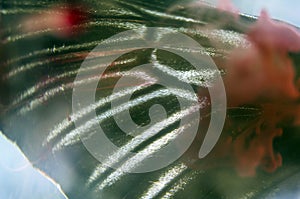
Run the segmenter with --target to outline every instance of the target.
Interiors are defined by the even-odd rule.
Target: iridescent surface
[[[59,13],[68,10],[67,6],[59,1],[2,1],[1,18],[1,42],[0,46],[1,82],[0,106],[1,110],[0,122],[3,133],[17,144],[33,164],[45,172],[58,183],[69,198],[181,198],[267,198],[282,197],[297,198],[299,182],[299,170],[298,128],[290,125],[290,120],[283,124],[284,134],[272,142],[275,151],[280,151],[283,159],[282,166],[272,173],[258,170],[255,176],[241,177],[232,165],[227,165],[225,159],[217,159],[222,150],[215,152],[216,157],[195,161],[193,146],[199,147],[205,130],[199,130],[199,137],[188,152],[181,158],[167,167],[158,171],[141,174],[126,174],[126,169],[133,167],[145,157],[150,155],[167,141],[177,136],[182,129],[178,128],[178,118],[190,110],[179,110],[178,103],[172,94],[156,84],[151,74],[128,72],[132,67],[152,61],[156,63],[159,70],[184,82],[190,83],[197,93],[200,86],[205,91],[205,84],[214,71],[195,71],[193,67],[183,59],[173,54],[159,50],[147,49],[126,54],[115,61],[107,71],[96,94],[98,101],[85,109],[80,113],[72,113],[72,97],[73,81],[82,62],[90,51],[100,42],[113,35],[122,31],[145,26],[165,27],[188,35],[199,42],[206,49],[203,53],[209,55],[221,65],[233,48],[239,47],[247,48],[250,44],[244,37],[244,32],[256,19],[244,16],[237,20],[228,13],[222,13],[208,7],[190,8],[188,2],[181,2],[157,0],[153,1],[129,0],[97,1],[87,0],[75,5],[85,20],[71,21],[71,32],[67,24],[56,24],[54,20],[65,15]],[[126,92],[134,94],[131,102],[122,106],[130,109],[135,122],[143,127],[151,122],[148,113],[149,107],[158,102],[164,106],[167,116],[175,119],[165,123],[162,130],[158,129],[153,139],[137,140],[121,132],[112,117],[121,109],[112,110],[110,104],[112,100],[126,94]],[[124,147],[117,154],[113,154],[107,164],[118,164],[119,168],[114,170],[99,162],[86,150],[80,140],[79,134],[91,135],[92,131],[89,125],[76,129],[73,122],[88,113],[92,109],[96,109],[99,119],[93,122],[101,124],[107,135],[116,145]],[[223,134],[238,140],[248,133],[266,111],[255,104],[251,106],[229,107],[227,117],[233,122],[225,126]],[[115,82],[123,75],[130,77],[137,77],[146,82],[116,94],[111,93]],[[122,162],[122,157],[127,156],[129,151],[138,151],[139,155],[130,161]],[[196,100],[187,92],[173,90],[189,100]],[[290,53],[295,66],[299,65],[299,55]],[[97,76],[90,76],[82,84],[97,80]],[[257,152],[246,157],[253,164]],[[94,56],[109,56],[115,53],[109,50],[106,54],[95,54]],[[96,64],[88,70],[106,66]],[[199,101],[203,101],[209,107],[207,99],[199,97]],[[47,23],[40,23],[40,18],[46,19]],[[204,113],[203,129],[207,121]],[[289,111],[294,106],[286,106]],[[199,110],[206,113],[206,108]],[[183,51],[193,49],[179,49]]]

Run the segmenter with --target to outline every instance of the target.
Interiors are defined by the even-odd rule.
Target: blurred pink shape
[[[270,18],[266,10],[262,10],[259,18],[256,24],[252,27],[248,33],[248,39],[254,43],[254,44],[258,45],[262,48],[263,47],[275,48],[279,51],[289,52],[296,52],[300,51],[300,34],[298,30],[294,27],[284,23],[276,22]]]
[[[299,100],[300,94],[299,90],[300,80],[296,79],[295,67],[288,53],[300,51],[300,34],[297,29],[281,22],[277,22],[271,19],[265,10],[262,10],[261,15],[258,20],[251,26],[246,34],[246,38],[250,44],[248,47],[241,47],[232,50],[222,64],[225,68],[226,73],[223,78],[226,90],[228,105],[230,107],[238,107],[246,104],[250,104],[262,107],[262,114],[254,123],[235,138],[229,136],[219,144],[210,159],[216,158],[228,160],[228,164],[234,167],[237,172],[240,176],[254,176],[258,168],[268,172],[273,172],[282,165],[282,158],[280,154],[274,151],[273,144],[273,139],[282,135],[282,129],[277,126],[293,119],[292,125],[296,124],[300,124]],[[226,124],[230,124],[230,119],[228,119]],[[237,128],[233,124],[232,128]]]
[[[83,10],[71,5],[60,5],[47,10],[41,14],[38,14],[30,16],[25,19],[22,24],[23,28],[23,32],[28,33],[26,32],[47,31],[57,36],[62,37],[68,37],[75,33],[77,33],[79,30],[78,26],[87,20],[87,14]]]
[[[254,103],[258,100],[269,101],[276,100],[274,101],[295,100],[299,97],[299,89],[295,83],[295,72],[293,63],[288,54],[289,51],[296,51],[300,50],[300,38],[299,34],[293,27],[277,22],[272,21],[268,16],[266,12],[262,11],[261,17],[250,29],[247,36],[251,44],[250,48],[236,49],[232,51],[226,64],[227,75],[224,78],[229,104],[231,106],[237,106],[249,103]]]
[[[277,127],[278,123],[285,121],[286,118],[295,118],[294,124],[300,123],[299,120],[300,114],[297,110],[299,106],[295,106],[300,97],[299,88],[299,84],[296,83],[295,67],[287,52],[296,52],[300,51],[300,35],[294,27],[271,20],[266,11],[262,10],[258,20],[249,30],[246,37],[250,42],[250,47],[246,48],[239,48],[232,51],[226,64],[227,73],[224,78],[229,106],[239,106],[245,104],[259,104],[263,106],[264,114],[259,122],[253,127],[248,129],[246,133],[241,134],[233,143],[233,153],[234,167],[241,176],[254,176],[258,167],[268,172],[272,172],[282,165],[282,158],[280,154],[274,152],[273,145],[273,139],[282,134],[282,129]]]

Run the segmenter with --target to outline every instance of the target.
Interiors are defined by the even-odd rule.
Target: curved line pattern
[[[168,118],[162,121],[157,123],[149,129],[143,132],[138,136],[135,137],[130,141],[120,148],[120,150],[113,154],[104,162],[98,165],[98,167],[94,170],[93,174],[89,177],[88,184],[89,185],[95,182],[104,173],[109,169],[111,165],[115,164],[124,157],[132,150],[157,133],[168,126],[188,115],[194,113],[192,112],[198,111],[200,107],[197,104],[195,107],[191,107],[186,110],[178,112],[174,114]],[[183,130],[188,128],[194,121],[191,121],[190,125],[185,125],[178,129],[175,129],[159,139],[150,144],[141,152],[132,157],[119,167],[119,169],[114,172],[109,176],[97,187],[101,189],[112,184],[112,183],[117,181],[122,176],[131,169],[134,168],[147,157],[152,154],[159,149],[169,142],[177,137]],[[205,107],[205,101],[201,104]]]
[[[27,89],[17,98],[11,103],[11,106],[15,106],[17,104],[21,102],[27,98],[30,97],[36,93],[40,90],[48,86],[57,82],[62,79],[75,76],[78,72],[78,68],[74,70],[68,71],[53,77],[48,79],[43,82],[39,82],[33,86]],[[113,63],[118,66],[122,66],[122,65],[130,63],[135,61],[135,59],[129,59],[127,60],[117,61]],[[106,67],[107,65],[97,65],[93,67],[89,67],[88,70],[92,70],[96,69],[100,67]]]
[[[60,142],[53,147],[53,151],[56,151],[61,149],[62,147],[70,145],[75,143],[79,141],[80,139],[80,135],[83,135],[91,130],[94,126],[99,124],[100,123],[104,120],[118,113],[146,102],[152,99],[162,97],[164,96],[175,95],[186,98],[187,100],[191,100],[195,102],[198,102],[198,98],[194,95],[186,92],[187,91],[182,90],[172,89],[164,89],[156,91],[155,91],[151,93],[144,96],[139,97],[127,103],[123,104],[122,104],[103,113],[99,115],[95,118],[90,119],[89,121],[77,128],[73,130],[62,138]],[[119,97],[122,92],[116,93]],[[80,111],[77,115],[83,116]],[[88,108],[94,108],[94,106],[93,105]],[[93,110],[94,109],[89,109],[89,111]],[[175,114],[175,116],[177,116],[178,117],[179,116]],[[137,87],[138,89],[141,87]],[[100,101],[103,102],[105,101]]]

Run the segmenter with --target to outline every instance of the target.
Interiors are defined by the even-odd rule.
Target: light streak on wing
[[[66,46],[64,45],[60,47],[46,48],[46,49],[34,51],[29,53],[25,55],[23,55],[13,58],[10,59],[5,62],[4,63],[5,66],[12,65],[12,64],[22,60],[30,58],[34,56],[39,56],[44,55],[48,53],[55,53],[53,52],[61,53],[75,50],[79,50],[83,48],[89,48],[94,47],[103,41],[104,40],[95,40],[95,41],[83,43],[84,44],[77,44]],[[6,78],[13,76],[18,73],[35,67],[35,65],[38,65],[38,62],[34,62],[36,63],[32,63],[25,65],[21,66],[22,69],[16,69],[12,71],[8,74]],[[101,28],[104,24],[104,23],[108,26],[113,24],[116,22],[109,22],[105,21],[101,22],[102,21],[97,21],[95,22],[89,22],[85,25],[101,26]],[[144,27],[143,25],[139,25],[134,27],[133,26],[129,26],[133,29],[140,27],[140,28]],[[120,41],[115,41],[111,39],[110,38],[109,42],[118,42]],[[123,25],[125,24],[129,24],[129,22],[124,22]],[[130,38],[123,38],[124,41]],[[76,55],[76,53],[73,54]],[[31,66],[26,66],[29,65]]]
[[[31,63],[26,64],[19,67],[9,72],[8,73],[8,74],[3,76],[4,81],[5,80],[10,78],[22,72],[36,68],[36,67],[45,65],[50,63],[54,61],[50,59],[47,60],[39,61],[38,61]]]
[[[153,183],[143,194],[140,198],[143,199],[151,199],[155,197],[165,188],[176,178],[182,174],[183,172],[187,170],[187,166],[181,163],[180,163],[176,165],[167,170],[166,172],[161,175],[157,181],[153,182]]]
[[[22,8],[12,9],[4,9],[0,10],[0,14],[8,15],[23,14],[46,14],[44,13],[53,14],[58,14],[53,12],[55,12],[55,11],[51,5],[48,5],[44,3],[45,4],[39,4],[43,6],[43,8],[38,10],[39,9],[26,9]],[[132,17],[136,17],[143,18],[137,13],[135,13],[129,10],[127,10],[121,7],[110,7],[112,8],[103,10],[101,14],[107,16]],[[14,25],[16,26],[10,27],[5,27],[2,32],[6,32],[10,33],[13,31],[11,30],[16,31],[21,29],[25,27],[21,24],[16,25],[16,24],[11,24],[9,25]],[[38,2],[34,2],[37,4],[33,4],[32,2],[26,2],[26,4],[24,4],[24,2],[19,3],[15,2],[9,2],[10,5],[15,5],[22,6],[26,5],[27,6],[35,6],[39,3]],[[34,24],[38,22],[38,20],[32,20],[32,24]]]
[[[49,12],[48,10],[40,9],[41,10],[35,9],[31,9],[25,8],[27,9],[21,8],[18,8],[14,9],[2,9],[0,10],[0,14],[7,15],[25,14],[41,14],[46,12],[50,14],[54,12]]]
[[[250,42],[244,37],[244,34],[229,30],[219,29],[213,29],[215,30],[206,31],[202,31],[203,36],[204,35],[211,40],[220,40],[222,43],[231,45],[233,47],[248,47],[250,46]]]
[[[51,7],[51,5],[49,5],[47,1],[35,2],[27,0],[26,1],[10,0],[3,0],[2,2],[5,4],[20,6],[37,6],[37,5],[45,7]]]
[[[157,152],[163,147],[169,143],[183,133],[185,129],[192,125],[194,121],[186,125],[180,127],[168,133],[162,137],[147,146],[146,148],[139,152],[129,159],[122,165],[111,174],[97,186],[98,191],[103,189],[111,185],[117,181],[123,176],[127,173],[130,172],[140,164],[148,157]],[[149,192],[144,193],[141,198],[152,198],[156,196],[162,189],[176,177],[180,174],[187,169],[187,166],[181,163],[174,167],[180,167],[182,171],[174,173],[174,171],[179,169],[170,169],[167,175],[163,175],[158,179],[160,180],[147,191]],[[196,110],[192,106],[192,112]]]
[[[121,90],[120,92],[114,93],[113,94],[98,101],[80,110],[79,112],[73,113],[67,118],[57,125],[54,128],[49,134],[47,137],[46,142],[49,142],[56,137],[64,130],[73,124],[73,122],[84,116],[97,108],[98,108],[111,101],[127,95],[139,90],[140,90],[154,84],[157,81],[146,74],[142,72],[117,72],[119,73],[115,73],[112,75],[106,75],[102,77],[105,78],[124,75],[125,76],[131,76],[136,78],[140,78],[144,80],[146,80],[143,84],[135,86],[131,88]],[[86,83],[84,82],[77,82],[77,84]],[[100,78],[96,77],[96,81]]]
[[[209,38],[213,36],[221,40],[222,40],[222,38],[227,38],[230,36],[225,36],[230,35],[231,31],[221,30],[212,30],[210,34],[208,30],[207,31],[195,30],[181,27],[179,28],[172,28],[172,29],[189,34],[194,35],[200,35],[200,36]],[[47,48],[45,49],[39,50],[31,52],[25,55],[23,55],[7,60],[4,64],[5,66],[10,65],[19,61],[30,58],[34,56],[39,56],[54,52],[54,48]],[[95,46],[101,42],[103,40],[95,40],[95,41],[83,43],[84,44],[77,44],[66,46],[65,45],[58,47],[55,48],[55,52],[64,53],[62,52],[68,51],[79,50],[85,48],[90,48]],[[225,53],[220,49],[218,49],[210,47],[204,47],[205,50],[201,50],[200,54],[206,54],[213,57],[218,56],[220,56]],[[247,43],[245,39],[244,40],[242,34],[239,34],[235,36],[235,37],[231,39],[231,41],[235,41],[239,43],[244,43],[247,45]],[[99,26],[104,25],[98,21],[96,22],[89,22],[90,25]],[[193,49],[179,49],[179,48],[175,50],[189,50],[191,51]],[[223,39],[224,43],[227,39]],[[223,32],[228,33],[225,35],[223,33]],[[218,38],[219,35],[221,38]],[[239,44],[235,44],[233,45],[237,45]]]
[[[109,21],[105,20],[107,21],[96,21],[88,22],[77,25],[72,25],[71,28],[79,28],[96,27],[98,26],[103,27],[107,26],[108,27],[122,28],[129,29],[135,29],[145,26],[143,25],[135,22],[117,21],[115,22],[114,20],[113,22]],[[59,31],[63,31],[71,27],[62,28],[64,27],[60,27],[58,28],[48,28],[32,32],[28,32],[14,35],[6,37],[4,41],[3,42],[4,44],[14,42],[31,37],[46,33],[54,32]]]
[[[137,166],[145,159],[150,156],[154,153],[158,151],[163,147],[173,140],[179,135],[183,132],[184,128],[182,127],[178,129],[176,129],[165,135],[161,138],[148,145],[146,148],[136,154],[128,160],[116,170],[111,174],[102,182],[96,187],[98,191],[103,189],[111,185],[117,181],[123,176],[129,172]],[[184,169],[188,168],[184,164]]]
[[[151,54],[151,57],[153,62],[153,66],[158,69],[167,74],[178,79],[179,80],[186,83],[204,87],[209,87],[211,83],[210,81],[212,81],[216,75],[217,75],[221,72],[218,70],[204,69],[200,71],[198,70],[180,71],[172,69],[172,68],[165,65],[161,64],[157,61],[156,50]]]
[[[196,111],[197,111],[204,106],[205,106],[206,101],[204,100],[203,102],[196,105],[188,108],[182,111],[180,111],[174,114],[170,117],[162,121],[157,123],[139,135],[135,137],[130,141],[126,144],[120,148],[120,150],[108,157],[107,161],[106,161],[99,165],[94,171],[90,177],[88,181],[88,184],[90,184],[97,180],[101,175],[103,173],[109,168],[109,166],[114,164],[118,162],[118,160],[125,156],[132,150],[142,143],[143,142],[155,135],[160,131],[170,125],[182,118]]]
[[[163,12],[156,11],[144,8],[140,6],[123,1],[119,1],[120,3],[134,8],[140,11],[151,15],[157,17],[165,18],[179,21],[188,22],[194,23],[202,25],[206,24],[206,22],[198,20],[191,18],[170,14]]]
[[[68,71],[51,78],[41,82],[39,82],[35,85],[25,90],[19,97],[14,100],[10,106],[13,106],[19,103],[25,99],[31,96],[36,93],[43,88],[49,85],[50,84],[57,82],[57,81],[67,77],[71,77],[77,74],[78,73],[78,69],[76,69],[74,70]],[[135,59],[129,59],[127,60],[114,62],[114,65],[121,65],[129,63],[135,61]],[[91,67],[86,68],[80,70],[92,70],[101,67],[105,67],[108,65],[104,64],[102,65],[98,65]]]
[[[63,84],[51,89],[44,92],[43,96],[39,97],[37,97],[29,102],[28,101],[28,105],[26,105],[19,109],[20,110],[16,113],[19,115],[23,115],[30,111],[31,111],[39,106],[40,106],[46,101],[58,94],[65,91],[65,90],[74,88],[74,84],[72,81],[71,83]],[[99,77],[95,76],[96,77],[91,77],[77,82],[77,84],[86,84],[90,82],[97,81],[99,81]],[[116,72],[118,73],[108,74],[102,77],[103,78],[108,78],[117,77],[122,75],[126,75],[126,72]],[[139,74],[135,74],[135,73],[132,75],[141,75]],[[147,85],[149,84],[147,83],[146,83]]]
[[[227,45],[220,45],[216,47],[210,46],[212,47],[203,46],[203,49],[196,49],[188,48],[190,49],[185,49],[178,47],[177,46],[177,50],[192,52],[198,52],[204,55],[213,56],[213,57],[220,56],[224,56],[224,54],[228,54],[230,50],[230,48],[228,48],[228,44],[231,48],[236,47],[244,47],[246,48],[250,46],[250,42],[246,39],[244,34],[242,33],[235,32],[230,30],[218,29],[193,29],[182,27],[177,28],[175,27],[169,27],[169,29],[185,33],[189,35],[206,38],[211,41],[219,41]]]
[[[54,52],[53,48],[45,48],[47,49],[38,50],[31,52],[27,54],[23,55],[7,60],[4,64],[5,66],[9,66],[24,59],[33,58],[31,57],[45,55],[49,53],[53,53]],[[80,50],[86,48],[90,48],[95,46],[101,42],[103,40],[95,40],[95,41],[83,43],[81,44],[76,44],[67,46],[63,45],[55,48],[55,52],[63,53],[66,52],[76,50]]]
[[[5,75],[4,75],[3,79],[8,79],[13,77],[22,72],[35,69],[37,67],[42,66],[46,64],[48,64],[54,61],[55,60],[59,60],[63,58],[58,58],[56,59],[50,59],[42,61],[37,61],[32,63],[28,63],[10,71]],[[121,49],[114,51],[108,51],[106,52],[101,55],[100,53],[95,56],[103,56],[114,55],[115,53],[119,54],[118,53],[123,50]],[[110,42],[118,44],[121,41],[119,40],[115,41],[111,40],[109,40]],[[135,38],[122,38],[122,41],[128,41],[128,39],[137,39]],[[57,49],[54,50],[57,51]],[[127,48],[126,50],[128,50]],[[138,37],[137,38],[138,40]]]
[[[100,122],[118,113],[146,102],[152,99],[160,97],[167,96],[171,95],[171,94],[184,97],[188,100],[194,101],[195,103],[198,102],[198,98],[194,93],[192,94],[184,90],[176,89],[160,89],[162,90],[155,91],[151,93],[144,96],[139,97],[131,101],[113,108],[88,121],[88,122],[73,130],[62,138],[53,148],[53,152],[60,150],[64,147],[76,143],[80,140],[80,136],[83,136],[87,132],[88,132],[96,125]],[[167,120],[165,124],[169,125],[178,120],[181,115],[187,114],[185,109],[185,112],[180,114],[180,113],[175,114]],[[132,140],[135,144],[139,144],[142,139],[144,141],[152,136],[143,137],[137,136]],[[135,145],[129,146],[125,145],[127,150],[132,150]],[[161,123],[157,124],[160,130],[163,123],[159,122]],[[171,122],[172,123],[168,123],[168,121]]]
[[[165,193],[161,198],[164,199],[170,199],[174,198],[175,194],[184,189],[185,187],[186,186],[199,176],[200,172],[194,171],[192,172],[190,172],[177,180],[174,184],[174,181],[173,183],[169,190],[168,189]],[[160,190],[164,189],[166,187],[161,187]],[[158,187],[157,189],[159,189]],[[155,189],[154,190],[155,192]]]
[[[198,70],[180,71],[175,70],[167,66],[161,64],[157,62],[156,62],[153,64],[155,68],[157,68],[163,72],[171,76],[175,77],[179,80],[186,83],[204,87],[209,87],[210,85],[210,81],[208,80],[213,80],[213,79],[216,75],[216,74],[220,73],[219,71],[215,70],[211,70],[207,69],[199,71]]]

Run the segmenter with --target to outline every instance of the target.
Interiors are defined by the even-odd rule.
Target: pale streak
[[[49,59],[47,59],[44,61],[38,61],[30,63],[25,64],[20,66],[15,69],[14,69],[7,73],[9,74],[4,75],[3,79],[8,79],[22,72],[24,72],[28,70],[34,69],[39,66],[43,66],[43,65],[51,63],[55,61],[68,60],[66,59],[76,58],[76,54],[67,54],[69,55],[64,55],[62,56]],[[53,52],[55,48],[54,46],[54,49],[52,49]]]
[[[100,43],[102,41],[100,40],[96,41],[90,42],[87,43],[69,46],[63,46],[56,48],[55,49],[56,52],[62,52],[66,51],[73,50],[90,47],[94,46]],[[5,63],[6,65],[14,63],[23,59],[29,58],[33,56],[47,54],[45,53],[53,52],[53,48],[48,48],[43,50],[37,51],[9,60]],[[37,66],[45,64],[46,63],[40,62],[34,62],[36,63],[32,63],[24,65],[8,73],[8,74],[6,78],[8,78],[15,75],[20,72],[24,71],[37,67]],[[202,36],[206,36],[208,37],[214,35],[214,37],[218,37],[218,39],[226,37],[221,35],[223,34],[218,33],[218,30],[214,30],[209,32],[211,32],[210,34],[208,31],[204,31],[202,35]],[[206,54],[212,56],[216,56],[216,53],[214,47],[213,49],[209,48],[204,49],[199,52],[202,54]],[[246,45],[248,44],[243,40],[241,36],[237,36],[234,38],[241,38],[240,42],[236,42],[238,43],[242,43]],[[188,29],[181,28],[177,29],[183,32],[187,32],[190,33],[190,31],[188,31]],[[177,48],[176,50],[184,51],[189,50],[189,51],[194,52],[192,49],[183,49]],[[100,22],[90,22],[91,24],[95,23],[96,24]],[[199,34],[199,32],[192,32],[194,34]],[[223,31],[219,30],[224,33],[224,29]],[[234,45],[238,45],[240,44],[236,44]]]
[[[50,59],[43,61],[39,61],[31,63],[26,64],[19,67],[9,72],[8,73],[6,76],[5,74],[3,79],[8,79],[18,74],[18,73],[26,71],[37,67],[40,66],[51,63],[52,62],[54,61]]]
[[[57,10],[52,10],[48,8],[52,6],[50,6],[45,4],[39,4],[41,5],[45,5],[44,9],[40,10],[34,9],[20,9],[22,8],[14,9],[6,9],[0,10],[0,13],[10,14],[11,15],[15,14],[32,13],[44,14],[46,13],[51,14],[55,14],[54,12]],[[111,9],[107,10],[102,10],[104,11],[103,14],[105,15],[122,16],[129,15],[133,17],[138,17],[142,18],[142,16],[138,15],[138,14],[125,9],[116,7],[117,8],[112,7]],[[7,28],[2,31],[7,32],[9,28],[10,29],[16,30],[24,28],[22,26],[22,24],[19,24],[18,26]],[[34,21],[32,19],[32,24],[34,24],[39,20]],[[19,5],[23,6],[26,4],[21,4]],[[34,4],[35,6],[38,4]],[[14,4],[17,5],[19,4]],[[36,1],[35,3],[37,3]],[[29,5],[28,3],[27,5]],[[11,2],[10,3],[11,5]],[[46,8],[48,9],[45,9]]]
[[[7,75],[4,75],[4,79],[8,79],[13,77],[22,72],[35,69],[37,67],[42,66],[46,64],[52,63],[52,62],[76,57],[76,54],[67,56],[61,57],[59,57],[55,59],[50,59],[43,61],[38,61],[31,63],[26,64],[19,67],[10,71]],[[113,55],[119,53],[120,53],[120,51],[114,51],[110,52],[99,52],[99,54],[95,55],[95,57],[100,56],[98,57],[103,56]]]
[[[38,61],[31,63],[26,64],[19,67],[8,72],[8,74],[4,75],[4,79],[8,79],[22,72],[23,72],[34,69],[35,68],[39,66],[42,66],[49,63],[53,62],[53,59],[49,59],[45,61]],[[110,43],[114,44],[115,42],[116,48],[120,43],[118,42],[126,41],[130,40],[137,39],[141,38],[143,35],[143,31],[139,32],[140,35],[136,35],[135,37],[128,37],[120,38],[119,40],[115,40],[109,39],[101,42],[106,43]],[[127,52],[131,50],[135,50],[135,48],[131,49],[116,49],[111,51],[99,52],[97,53],[95,57],[102,56],[114,55],[116,54],[118,55],[124,52]],[[56,60],[60,60],[66,58],[68,58],[68,56],[66,57],[61,57],[54,59]],[[52,48],[52,51],[57,51],[61,49]],[[146,30],[146,28],[141,28],[142,30]],[[70,57],[74,57],[75,56],[71,54]]]
[[[84,48],[88,48],[93,47],[104,41],[102,40],[95,40],[97,41],[88,42],[81,44],[79,44],[67,46],[64,45],[60,47],[49,48],[32,52],[28,53],[28,54],[16,57],[9,60],[4,63],[6,65],[10,65],[21,60],[33,57],[33,56],[42,55],[52,52],[59,52],[59,53],[67,51],[71,51],[80,49]],[[101,22],[98,21],[94,22],[90,22],[87,24],[97,26],[101,26],[105,23],[110,23],[108,22]],[[140,28],[145,28],[145,26],[141,25],[140,26],[132,27],[133,28],[142,27]],[[109,39],[109,41],[113,41],[114,42],[113,40]],[[110,24],[113,24],[111,21]],[[76,53],[73,54],[76,55]]]
[[[36,5],[42,6],[49,7],[49,5],[46,1],[38,2],[40,1],[34,2],[36,1],[32,2],[34,1],[23,1],[19,2],[18,0],[5,0],[1,2],[5,3],[9,2],[10,5],[25,6],[25,5],[28,6],[38,6]]]
[[[140,11],[144,12],[153,16],[157,16],[159,17],[171,19],[179,21],[188,22],[190,22],[203,25],[207,23],[206,22],[198,20],[194,20],[196,19],[180,16],[178,16],[162,12],[155,11],[151,10],[138,6],[137,6],[133,4],[128,3],[128,2],[123,1],[119,3],[121,3],[132,7],[139,10]]]
[[[95,46],[104,40],[95,40],[97,41],[88,42],[81,44],[72,45],[68,46],[62,45],[64,46],[57,47],[55,48],[55,52],[64,53],[62,52],[69,51],[78,50],[78,49],[94,47]],[[54,52],[54,49],[52,48],[46,48],[46,49],[34,51],[27,54],[16,57],[9,60],[4,63],[6,65],[10,65],[19,61],[30,58],[34,56],[38,56],[53,52]],[[202,35],[201,32],[190,29],[184,28],[180,27],[182,28],[175,28],[175,30],[191,34],[196,35],[200,34],[201,36],[205,36],[208,37],[207,33]],[[206,54],[210,56],[216,56],[216,50],[217,49],[213,48],[206,47],[205,50],[201,50],[202,55],[203,54]],[[181,50],[183,51],[188,49],[180,49],[178,46],[177,50]],[[100,22],[91,22],[92,24],[96,24]],[[192,51],[191,49],[188,50]]]
[[[135,148],[143,142],[155,135],[160,131],[166,127],[172,124],[181,118],[182,118],[194,112],[199,110],[199,108],[204,107],[206,103],[206,100],[203,100],[203,101],[196,105],[182,111],[178,112],[174,114],[170,117],[162,121],[157,123],[139,135],[135,137],[129,142],[120,148],[120,150],[108,157],[108,159],[97,167],[89,178],[88,183],[89,184],[93,183],[93,182],[112,165],[118,162],[122,157],[126,156],[129,152]]]
[[[187,170],[187,166],[181,163],[177,165],[176,165],[170,169],[162,175],[159,177],[158,181],[154,182],[153,183],[146,192],[144,192],[142,196],[139,198],[144,199],[152,199],[155,197],[169,184],[177,177]]]
[[[107,11],[105,14],[116,16],[123,16],[130,15],[132,17],[137,17],[141,18],[143,17],[138,14],[120,7],[115,7],[117,8],[112,8],[108,10],[104,10]]]
[[[71,83],[63,84],[62,84],[59,86],[51,89],[44,92],[43,96],[39,97],[36,98],[32,100],[26,105],[19,109],[20,110],[16,113],[19,115],[23,115],[30,111],[31,111],[41,105],[42,105],[42,103],[48,100],[56,95],[61,92],[63,92],[67,89],[71,89],[74,87],[74,83],[72,81]],[[79,85],[84,84],[95,81],[99,81],[99,77],[98,76],[94,76],[96,77],[87,78],[83,80],[77,82],[75,83]],[[118,73],[109,74],[102,76],[102,78],[106,78],[117,77],[122,75],[126,75],[126,72],[116,72]],[[140,73],[136,74],[134,73],[131,75],[140,75]],[[130,72],[128,75],[130,76]]]
[[[44,28],[46,29],[41,29],[33,32],[23,33],[11,36],[6,37],[4,41],[2,42],[5,44],[12,42],[15,42],[19,40],[24,39],[28,37],[36,36],[37,35],[51,32],[64,30],[66,28]]]
[[[198,98],[194,93],[192,94],[184,90],[178,89],[172,89],[162,89],[146,95],[137,98],[131,101],[113,108],[90,120],[84,124],[68,133],[64,138],[53,147],[53,152],[57,151],[66,146],[71,145],[78,142],[83,134],[87,132],[100,122],[120,112],[127,110],[132,107],[136,106],[155,98],[159,97],[168,96],[172,94],[179,96],[191,101],[198,102]],[[139,136],[132,139],[133,143],[138,145],[141,138],[144,141],[145,138]],[[181,114],[178,113],[169,118],[166,122],[175,120],[175,122]],[[131,150],[134,148],[130,148],[136,145],[128,146],[124,148]],[[162,125],[160,121],[159,125]],[[147,140],[149,137],[146,138]],[[119,158],[114,158],[117,159]]]
[[[48,48],[41,50],[37,50],[24,55],[23,55],[13,58],[10,59],[3,64],[8,65],[10,65],[17,62],[22,60],[25,59],[31,58],[31,57],[44,55],[48,53],[53,53],[54,51],[54,49],[52,48]],[[69,51],[78,50],[84,48],[89,48],[95,46],[101,42],[103,40],[95,40],[97,41],[88,42],[81,44],[72,45],[68,46],[63,45],[59,47],[55,47],[55,52],[64,53],[62,52]],[[74,54],[76,54],[75,52]]]
[[[16,9],[0,9],[0,14],[6,15],[21,14],[36,13],[40,14],[47,13],[51,14],[54,12],[50,12],[47,10],[43,10],[39,9],[41,10],[35,9],[26,9],[18,8]]]
[[[48,79],[42,82],[40,82],[33,86],[27,89],[17,98],[12,102],[11,106],[13,106],[19,103],[24,100],[24,99],[29,97],[36,93],[43,88],[49,85],[50,84],[54,83],[59,80],[67,77],[71,77],[77,74],[78,73],[78,69],[74,69],[76,70],[68,71],[66,72],[54,77]],[[127,60],[114,62],[115,65],[121,65],[129,63],[135,61],[135,59],[129,59]],[[80,70],[92,70],[103,67],[107,67],[107,64],[101,64],[103,65],[99,65],[82,69]]]
[[[247,46],[249,42],[245,39],[243,34],[231,31],[219,29],[194,29],[188,28],[181,27],[177,28],[172,28],[172,29],[191,35],[198,37],[203,37],[208,39],[211,40],[213,39],[221,41],[223,43],[227,43],[233,45],[231,46],[236,46],[243,45]],[[182,48],[178,46],[176,49],[185,52],[198,52],[202,54],[202,55],[206,55],[214,57],[221,57],[228,53],[229,50],[224,46],[212,47],[203,47],[203,49],[199,49],[195,50],[191,48]],[[231,34],[235,35],[230,37],[230,33]],[[229,38],[231,38],[229,43],[228,40]],[[222,33],[224,34],[226,35],[222,35]],[[222,49],[220,48],[223,47]]]
[[[134,29],[145,26],[143,25],[138,23],[122,21],[122,22],[99,21],[94,21],[92,22],[88,22],[77,25],[74,25],[70,28],[81,28],[101,26],[102,27],[104,26],[122,28],[130,29]],[[23,33],[11,36],[9,36],[2,42],[4,43],[15,42],[19,40],[34,36],[41,34],[54,32],[59,31],[63,31],[67,29],[66,27],[62,27],[58,28],[48,28],[42,29],[32,32]]]
[[[153,62],[153,66],[158,69],[167,74],[178,79],[179,80],[186,83],[204,87],[210,87],[211,82],[220,72],[221,71],[209,69],[204,69],[200,71],[199,70],[179,71],[172,69],[172,68],[165,65],[161,64],[157,61],[156,50],[152,53],[151,57]]]
[[[185,175],[185,176],[180,178],[177,182],[173,183],[173,184],[169,190],[160,198],[162,199],[170,199],[174,198],[175,194],[184,189],[190,182],[198,177],[199,173],[200,172],[191,172]],[[161,190],[165,188],[166,187],[156,188]],[[155,192],[155,189],[154,190]]]
[[[119,72],[109,76],[107,75],[103,76],[103,78],[122,76],[131,76],[137,78],[139,78],[145,80],[143,84],[132,87],[133,88],[124,89],[100,100],[86,107],[75,113],[72,113],[69,117],[65,119],[60,123],[54,127],[54,128],[49,134],[45,142],[49,142],[56,137],[64,130],[73,124],[73,122],[84,116],[94,110],[102,106],[107,103],[119,98],[135,92],[142,89],[154,84],[157,81],[146,74],[142,72]],[[75,84],[83,84],[86,82],[78,82]],[[98,76],[97,78],[96,76],[95,80],[99,80]]]
[[[111,174],[101,183],[96,187],[98,191],[103,189],[106,187],[111,185],[117,181],[123,176],[132,170],[137,166],[145,159],[154,153],[157,152],[163,147],[169,143],[173,140],[176,139],[177,136],[182,133],[184,128],[182,127],[183,128],[176,129],[163,136],[163,137],[155,141],[146,147],[146,148],[139,152],[129,159],[116,170]]]
[[[219,29],[214,29],[212,30],[203,30],[201,31],[202,35],[203,35],[211,40],[218,40],[225,44],[228,44],[233,47],[249,47],[250,43],[246,38],[245,40],[244,34],[229,30]]]

